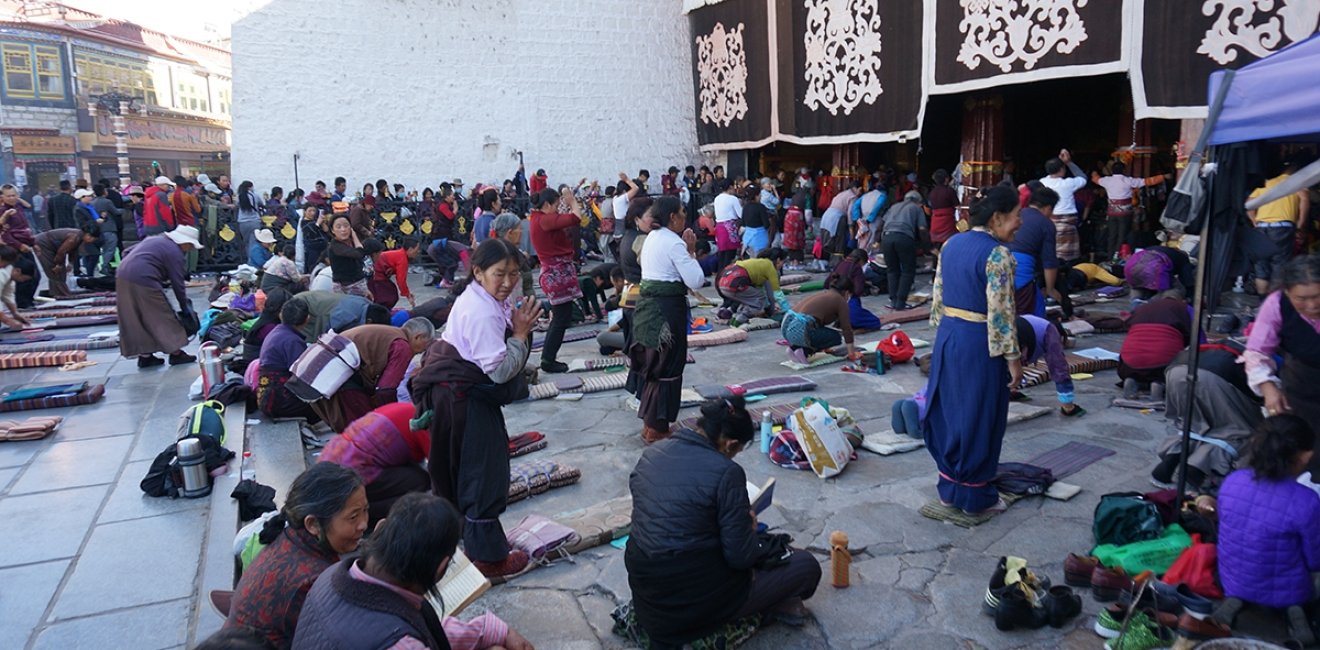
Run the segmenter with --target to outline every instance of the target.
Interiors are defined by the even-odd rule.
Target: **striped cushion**
[[[529,389],[529,395],[528,400],[533,400],[551,399],[559,395],[559,388],[553,383],[543,383],[532,385]]]
[[[1072,353],[1064,353],[1069,366],[1070,373],[1091,373],[1118,367],[1118,360],[1096,360],[1078,356]],[[1024,368],[1024,387],[1030,387],[1043,384],[1051,380],[1050,373],[1043,360]]]
[[[117,315],[117,306],[103,306],[101,307],[88,307],[53,309],[37,310],[21,312],[25,317],[32,318],[68,318],[90,316],[96,316]]]
[[[563,339],[564,343],[586,340],[595,338],[599,333],[600,329],[591,329],[589,330],[578,330],[566,332]],[[541,336],[533,340],[532,350],[538,350],[543,347],[545,339]]]
[[[48,310],[70,309],[90,307],[101,307],[108,306],[112,307],[117,305],[117,298],[114,294],[109,296],[93,297],[75,299],[59,300],[39,304],[29,311],[40,312]]]
[[[800,402],[792,402],[769,405],[763,405],[759,403],[748,406],[749,413],[753,413],[753,419],[759,423],[760,413],[768,410],[771,414],[772,423],[778,425],[785,424],[789,416],[800,407]],[[694,416],[680,420],[673,425],[672,429],[676,430],[681,428],[696,429],[698,417]]]
[[[45,352],[20,352],[0,354],[0,369],[30,368],[41,367],[57,367],[66,363],[86,361],[88,354],[84,351],[47,351]]]
[[[689,347],[708,347],[736,343],[746,341],[749,335],[746,330],[735,328],[731,328],[705,333],[688,335],[687,342]]]
[[[546,460],[526,461],[511,467],[509,488],[507,502],[512,503],[532,495],[540,494],[550,489],[575,483],[580,479],[581,473],[578,469]]]
[[[817,388],[816,382],[801,376],[786,376],[761,379],[743,383],[724,386],[698,385],[694,388],[706,399],[726,398],[736,394],[750,395],[755,394],[761,394],[766,395],[790,392],[813,390]]]
[[[748,331],[756,331],[774,329],[779,328],[781,324],[770,318],[753,318],[750,321],[739,326],[739,328]]]
[[[97,384],[88,387],[76,395],[51,397],[15,401],[11,402],[0,402],[0,412],[7,412],[71,406],[89,404],[99,401],[105,394],[105,384]]]
[[[625,387],[627,380],[627,373],[610,373],[597,376],[588,377],[583,380],[582,385],[578,391],[582,393],[593,393],[621,389]]]
[[[92,316],[83,316],[63,318],[57,318],[49,320],[33,320],[33,326],[48,330],[91,326],[95,325],[114,324],[118,323],[117,315],[111,314],[112,315]]]
[[[781,276],[779,282],[781,287],[791,285],[801,284],[812,280],[813,276],[808,273],[797,273],[793,274],[788,274]]]

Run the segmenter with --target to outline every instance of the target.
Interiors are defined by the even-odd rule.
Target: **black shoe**
[[[139,356],[137,362],[138,369],[141,369],[153,367],[161,365],[165,363],[165,360],[154,356],[155,355]]]
[[[543,361],[540,366],[541,370],[547,373],[563,373],[567,372],[569,368],[568,365],[562,362],[554,361]]]
[[[1004,592],[1001,597],[999,606],[995,614],[995,625],[1001,631],[1010,631],[1016,628],[1037,629],[1042,627],[1049,621],[1050,615],[1043,607],[1034,606],[1027,598],[1020,587],[1015,585]]]
[[[169,364],[172,366],[188,364],[194,363],[196,361],[196,357],[180,351],[172,354],[169,357]]]
[[[1071,588],[1064,586],[1055,586],[1050,588],[1045,599],[1044,605],[1049,617],[1049,625],[1054,628],[1060,628],[1069,620],[1077,616],[1081,611],[1081,598],[1075,594]]]

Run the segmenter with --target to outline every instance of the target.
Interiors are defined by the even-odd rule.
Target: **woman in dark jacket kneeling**
[[[806,613],[801,601],[812,596],[821,577],[820,564],[807,552],[793,549],[784,563],[780,552],[762,547],[749,501],[744,469],[732,460],[752,439],[753,425],[741,398],[712,400],[703,405],[696,431],[685,429],[645,450],[629,480],[633,499],[632,530],[625,557],[637,620],[656,647],[675,646],[695,640],[734,620],[758,614],[771,614],[786,622],[799,622]]]

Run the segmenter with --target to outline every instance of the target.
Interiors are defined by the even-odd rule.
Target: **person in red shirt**
[[[145,234],[150,235],[160,234],[174,229],[177,223],[171,206],[169,192],[175,185],[168,177],[160,176],[155,179],[155,184],[146,190],[146,198],[143,221]]]
[[[530,187],[530,194],[534,197],[538,195],[548,187],[547,175],[544,169],[538,169],[535,175],[531,178],[529,183]]]
[[[421,249],[420,241],[411,237],[405,237],[402,241],[400,248],[373,254],[373,273],[369,286],[374,302],[388,308],[393,308],[401,296],[408,300],[410,308],[416,307],[415,298],[409,288],[407,278],[410,263],[416,259]]]
[[[576,254],[574,243],[569,234],[574,227],[579,225],[582,211],[573,193],[564,193],[563,199],[569,212],[559,212],[560,193],[553,189],[545,189],[532,197],[534,210],[530,216],[530,230],[533,247],[538,255],[541,267],[540,285],[551,304],[551,321],[542,351],[541,370],[552,373],[566,372],[569,366],[557,360],[557,354],[572,316],[574,302],[583,296],[578,280],[575,262]]]

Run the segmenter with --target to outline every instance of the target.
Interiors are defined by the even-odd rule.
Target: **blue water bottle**
[[[772,425],[771,412],[767,410],[762,412],[760,428],[760,449],[763,454],[769,454],[772,434]]]

